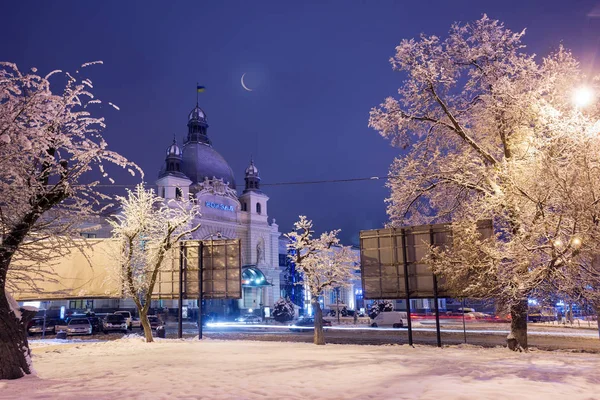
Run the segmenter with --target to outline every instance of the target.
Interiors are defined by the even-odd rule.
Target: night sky
[[[196,102],[196,82],[208,88],[200,96],[200,105],[208,115],[209,135],[216,150],[222,154],[234,170],[238,185],[243,185],[244,171],[252,154],[264,183],[385,176],[394,156],[400,152],[367,126],[369,110],[396,91],[403,76],[392,71],[388,61],[399,41],[423,33],[445,35],[453,21],[477,20],[484,12],[515,30],[527,29],[525,40],[529,50],[543,56],[562,43],[573,51],[588,71],[598,70],[597,56],[600,45],[600,10],[598,1],[367,1],[242,1],[139,2],[121,1],[4,1],[0,13],[0,60],[15,62],[23,71],[36,66],[42,75],[56,68],[74,72],[83,62],[101,60],[105,64],[84,70],[93,81],[95,96],[120,106],[120,112],[106,106],[98,111],[108,119],[105,135],[110,147],[143,167],[146,182],[153,183],[164,160],[165,150],[175,134],[180,143],[187,132],[187,115]],[[344,244],[357,244],[359,230],[381,227],[386,220],[384,199],[388,192],[381,181],[262,187],[270,197],[268,215],[277,219],[281,232],[288,232],[300,213],[314,220],[317,231],[341,228]],[[116,183],[132,185],[137,181],[120,171]],[[244,72],[246,84],[255,91],[245,92],[239,82]]]

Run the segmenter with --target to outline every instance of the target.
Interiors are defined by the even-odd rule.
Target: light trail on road
[[[229,323],[225,322],[221,323],[207,323],[206,327],[213,328],[217,328],[221,327],[225,328],[244,329],[256,329],[289,330],[291,329],[305,331],[311,331],[315,327],[306,327],[291,325],[246,324]],[[539,336],[551,336],[574,337],[599,339],[598,332],[593,331],[591,332],[562,332],[540,331],[534,331],[528,330],[528,335]],[[324,330],[351,331],[364,331],[371,332],[375,331],[398,332],[407,331],[407,328],[364,327],[336,326],[325,326]],[[467,329],[466,334],[473,334],[509,335],[510,331],[506,330],[481,330]],[[461,329],[441,329],[441,333],[461,334],[465,331]],[[412,328],[413,332],[436,332],[435,328]]]

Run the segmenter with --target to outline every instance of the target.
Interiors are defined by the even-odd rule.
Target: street
[[[245,340],[311,342],[313,331],[309,328],[294,332],[290,331],[287,326],[279,325],[263,325],[227,324],[209,324],[204,328],[203,335],[209,338],[227,340]],[[529,346],[545,350],[568,350],[600,352],[600,342],[597,331],[592,329],[576,329],[547,326],[531,326],[529,330]],[[325,336],[328,343],[347,344],[381,345],[392,344],[408,344],[408,329],[398,329],[345,326],[333,326],[325,328]],[[478,324],[466,328],[466,343],[488,347],[505,346],[508,332],[508,324]],[[413,340],[415,344],[436,345],[436,334],[434,326],[422,326],[413,328]],[[465,334],[461,328],[455,327],[442,327],[441,332],[442,345],[456,345],[465,343]],[[184,336],[188,337],[198,335],[196,325],[191,323],[184,323]],[[169,324],[167,328],[167,336],[174,337],[177,333],[177,324]]]

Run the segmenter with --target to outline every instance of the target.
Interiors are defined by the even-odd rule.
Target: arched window
[[[256,213],[261,214],[261,205],[262,204],[258,203],[256,205]]]
[[[244,202],[242,204],[242,211],[247,211],[247,204],[248,203]]]
[[[161,197],[164,198],[165,198],[165,189],[163,186],[161,189]]]
[[[182,197],[182,193],[181,188],[177,187],[176,189],[175,196],[176,194],[176,199],[180,199]]]

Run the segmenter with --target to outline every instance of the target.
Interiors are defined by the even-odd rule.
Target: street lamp
[[[574,91],[572,96],[572,100],[574,104],[578,107],[584,107],[588,105],[593,101],[595,96],[593,91],[588,87],[582,86]]]

